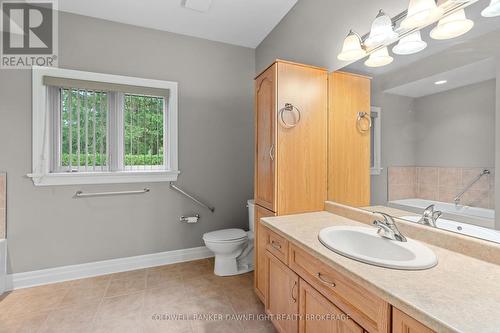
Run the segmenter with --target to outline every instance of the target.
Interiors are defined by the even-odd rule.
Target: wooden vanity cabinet
[[[254,223],[255,233],[254,264],[255,262],[254,275],[254,288],[257,295],[265,305],[265,295],[267,291],[267,281],[266,258],[266,248],[268,245],[269,239],[267,229],[261,224],[260,219],[264,217],[270,217],[275,216],[275,213],[257,205],[255,207],[255,219]]]
[[[398,309],[393,307],[392,316],[392,333],[437,333],[430,329],[421,323]]]
[[[299,301],[299,313],[300,317],[299,326],[299,333],[363,333],[363,328],[357,324],[325,297],[317,291],[304,280],[300,280],[299,285],[300,292]]]
[[[266,256],[266,263],[268,275],[267,288],[267,294],[265,306],[267,314],[274,315],[272,321],[277,330],[281,333],[296,333],[298,329],[299,295],[299,276],[291,270],[271,253],[267,251]]]
[[[318,211],[323,210],[327,195],[327,128],[328,106],[328,72],[324,69],[285,61],[277,60],[255,79],[255,166],[254,195],[256,208],[255,217],[255,290],[260,299],[265,303],[265,269],[263,265],[267,240],[264,232],[260,232],[259,223],[261,217]],[[269,250],[282,259],[288,255],[288,249],[279,249],[280,238],[276,238],[268,245],[274,247]],[[280,112],[288,102],[295,107],[292,111],[283,111],[283,118]]]

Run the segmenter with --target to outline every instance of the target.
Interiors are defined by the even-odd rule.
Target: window
[[[177,86],[175,82],[160,81],[51,68],[33,68],[33,170],[32,177],[35,185],[54,185],[165,181],[175,181],[178,175],[177,164]]]
[[[370,158],[371,175],[380,175],[382,170],[381,165],[381,108],[377,107],[371,107],[371,111],[370,115],[372,123],[371,134],[371,160]]]

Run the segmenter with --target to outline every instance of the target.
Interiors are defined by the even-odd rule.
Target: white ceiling
[[[295,4],[298,0],[213,0],[208,11],[203,12],[187,9],[183,5],[186,0],[59,0],[59,10],[67,12],[133,25],[150,28],[237,45],[253,48],[257,47],[260,43],[282,19]]]
[[[457,88],[466,86],[496,78],[496,66],[494,58],[489,58],[484,60],[430,76],[420,80],[415,81],[396,87],[387,90],[384,92],[398,95],[417,98],[442,92]],[[434,83],[441,80],[445,80],[448,82],[439,86]]]

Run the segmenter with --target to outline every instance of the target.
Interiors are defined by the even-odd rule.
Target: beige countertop
[[[431,269],[420,271],[407,271],[382,268],[359,262],[337,254],[323,246],[318,239],[319,231],[326,227],[340,225],[353,225],[368,226],[362,223],[327,212],[312,213],[266,218],[262,219],[264,225],[287,238],[300,247],[374,293],[391,304],[439,333],[451,332],[490,333],[500,333],[500,266],[486,262],[438,247],[430,245],[438,257],[438,265]]]

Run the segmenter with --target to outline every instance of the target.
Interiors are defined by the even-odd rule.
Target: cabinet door
[[[370,79],[362,76],[341,72],[330,73],[329,84],[330,98],[328,140],[329,144],[328,161],[328,200],[356,207],[370,206],[370,132],[368,120],[370,116]],[[357,124],[359,112],[364,112],[368,115]]]
[[[254,223],[255,229],[255,242],[254,251],[255,257],[254,264],[255,262],[254,275],[254,284],[256,292],[259,298],[265,303],[266,293],[267,270],[266,269],[266,246],[268,237],[267,233],[267,229],[261,224],[260,219],[264,217],[270,217],[275,215],[274,213],[260,206],[256,205],[255,208],[255,219]]]
[[[276,213],[275,201],[276,192],[275,165],[276,147],[275,143],[276,129],[276,63],[259,76],[255,82],[255,129],[256,127],[255,139],[255,203]]]
[[[300,316],[299,333],[314,333],[318,332],[325,333],[362,333],[365,331],[344,313],[306,282],[302,280],[300,280],[299,312]]]
[[[298,330],[298,315],[299,279],[297,275],[270,253],[266,251],[266,255],[268,274],[267,294],[266,305],[266,312],[273,316],[272,321],[279,333],[296,333]]]
[[[278,177],[277,192],[277,214],[284,215],[323,210],[327,194],[327,143],[328,73],[324,70],[294,64],[278,62],[278,87],[277,106],[278,110],[284,108],[286,104],[291,104],[295,107],[294,112],[278,111],[277,122],[277,173]],[[283,119],[288,125],[297,122],[293,128],[286,128]]]
[[[393,307],[393,319],[392,332],[395,333],[435,333],[435,332],[401,311]]]

